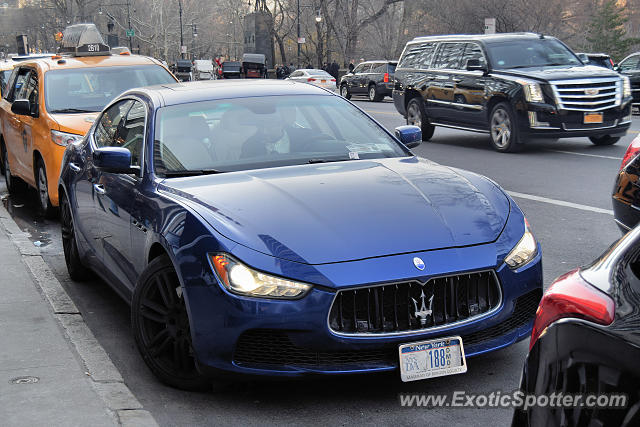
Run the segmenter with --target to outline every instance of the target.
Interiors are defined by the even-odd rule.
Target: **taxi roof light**
[[[67,53],[76,56],[107,56],[111,55],[110,48],[105,44],[103,39],[95,24],[89,23],[83,24],[76,24],[66,27],[64,31],[60,48],[58,53]]]

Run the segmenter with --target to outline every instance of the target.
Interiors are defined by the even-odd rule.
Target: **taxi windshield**
[[[45,73],[45,101],[47,112],[52,113],[99,112],[113,99],[121,93],[132,88],[167,83],[175,83],[175,79],[163,67],[156,65],[142,65],[138,66],[124,66],[85,68],[62,70],[53,70]]]
[[[187,103],[159,108],[157,113],[155,130],[154,165],[156,174],[166,177],[256,169],[293,165],[408,156],[407,151],[377,123],[347,101],[336,96],[318,95],[285,95],[216,100]]]

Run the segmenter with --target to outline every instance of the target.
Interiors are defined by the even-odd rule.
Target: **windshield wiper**
[[[183,177],[203,175],[208,175],[213,174],[224,173],[225,171],[214,169],[202,169],[198,170],[188,170],[166,171],[161,173],[166,177]]]
[[[309,159],[308,162],[310,164],[322,163],[337,162],[346,161],[357,160],[359,159],[348,158],[350,157],[347,157],[343,158],[327,159],[321,158],[317,158]]]
[[[98,111],[92,110],[81,109],[75,108],[66,108],[62,109],[58,109],[50,111],[50,113],[93,113]]]

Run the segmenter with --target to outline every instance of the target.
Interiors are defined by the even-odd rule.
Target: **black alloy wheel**
[[[61,230],[63,249],[65,261],[70,278],[75,281],[85,281],[91,276],[91,272],[82,262],[79,255],[76,238],[74,224],[69,202],[67,198],[64,194],[60,194],[61,202]]]
[[[56,214],[56,209],[51,203],[48,190],[48,183],[44,161],[39,157],[36,162],[36,171],[35,175],[36,183],[36,188],[38,193],[39,209],[46,218],[54,218]]]
[[[620,137],[613,137],[609,135],[604,135],[606,136],[596,137],[591,137],[589,138],[591,142],[595,145],[600,146],[604,146],[613,145],[617,143],[620,139]]]
[[[352,96],[346,84],[342,84],[340,88],[340,95],[346,99],[348,100],[351,99],[351,95]]]
[[[174,268],[168,256],[164,255],[152,260],[142,274],[134,291],[131,310],[133,334],[138,348],[146,364],[158,379],[168,385],[185,390],[201,390],[211,387],[211,381],[199,372],[192,345],[189,319],[179,280]]]
[[[407,124],[417,126],[421,128],[422,136],[422,141],[427,141],[431,139],[435,130],[435,126],[431,125],[426,115],[423,99],[414,96],[407,105],[407,115],[406,120]]]
[[[522,144],[520,143],[515,115],[512,112],[510,105],[505,102],[500,102],[493,107],[490,117],[490,132],[492,145],[495,150],[501,152],[516,152],[522,149]]]

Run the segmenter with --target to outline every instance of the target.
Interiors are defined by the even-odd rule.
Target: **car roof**
[[[362,64],[379,63],[396,63],[399,61],[395,60],[390,60],[382,59],[380,60],[370,60],[364,61],[358,64],[358,65]]]
[[[496,42],[501,42],[510,40],[535,39],[539,39],[542,37],[551,39],[555,39],[554,37],[528,32],[522,32],[518,33],[510,33],[488,34],[465,34],[443,35],[425,36],[417,37],[407,43],[410,44],[418,42],[431,41],[467,41]]]
[[[157,95],[163,99],[163,106],[175,105],[183,103],[225,99],[272,96],[294,95],[318,95],[333,96],[332,93],[316,86],[304,83],[299,83],[288,80],[270,80],[266,79],[246,80],[222,80],[185,82],[152,86],[134,89],[124,94],[131,94],[142,93],[155,100]]]
[[[46,71],[58,69],[71,69],[101,67],[141,65],[162,65],[159,61],[153,58],[145,56],[129,54],[125,55],[86,56],[82,57],[78,57],[67,55],[34,59],[20,62],[20,66],[40,66]]]
[[[324,70],[320,69],[315,69],[301,68],[303,69],[298,69],[295,71],[301,71],[310,73],[315,72],[319,72],[328,74],[328,72]]]

